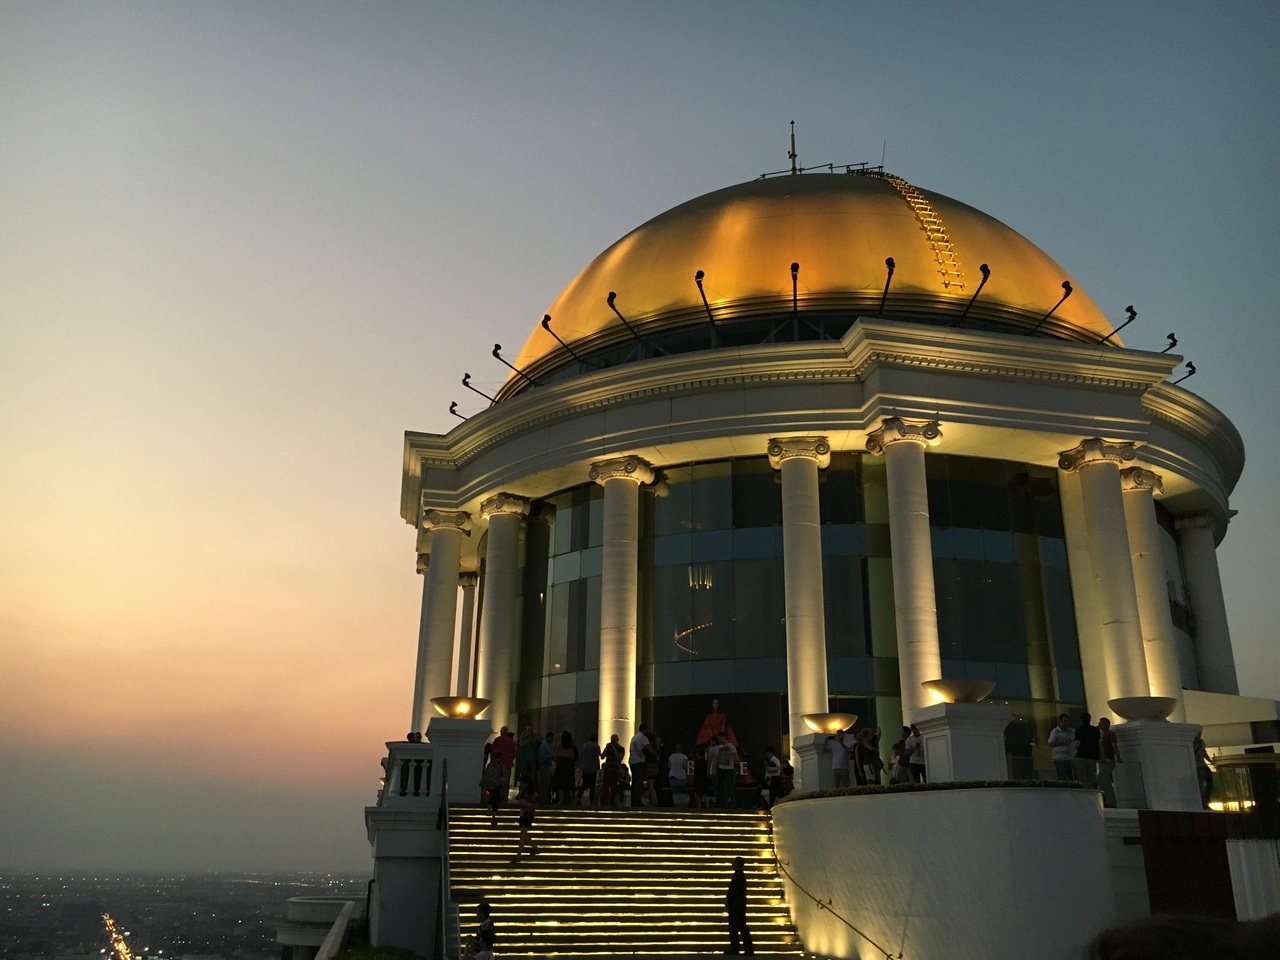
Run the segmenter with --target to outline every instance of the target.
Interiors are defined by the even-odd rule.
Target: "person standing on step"
[[[494,924],[491,915],[491,907],[487,900],[482,900],[477,904],[478,930],[472,941],[470,955],[473,960],[492,960],[493,956],[492,950],[496,938]]]
[[[538,797],[537,789],[534,780],[530,779],[523,782],[518,789],[517,801],[520,809],[519,824],[519,844],[516,856],[509,862],[516,865],[520,860],[527,842],[530,849],[530,855],[536,855],[539,851],[539,847],[531,840],[530,831],[535,819]]]
[[[582,785],[578,792],[579,803],[585,793],[587,806],[594,806],[597,800],[596,786],[600,769],[601,752],[594,733],[588,733],[580,749],[580,766],[582,781]]]
[[[712,768],[715,784],[717,805],[728,810],[736,805],[736,790],[738,754],[734,745],[722,736],[715,736],[712,741],[713,745],[708,751],[708,766]]]
[[[671,790],[672,804],[677,807],[687,805],[689,801],[687,789],[687,778],[688,756],[684,753],[682,744],[677,743],[674,750],[668,758],[668,780]]]
[[[530,724],[526,725],[517,745],[515,772],[515,781],[517,788],[524,781],[536,777],[538,765],[539,740],[534,731],[534,727]]]
[[[507,778],[503,791],[502,802],[506,804],[509,794],[509,786],[517,752],[517,745],[508,728],[505,724],[500,728],[500,732],[490,746],[491,753],[497,755],[504,769]]]
[[[491,825],[496,827],[499,807],[505,802],[507,785],[506,772],[503,768],[500,758],[496,752],[491,752],[480,782],[483,797],[487,799],[491,815]]]
[[[553,802],[552,787],[552,782],[555,765],[555,739],[553,731],[548,731],[538,747],[538,777],[537,784],[539,797],[548,802]]]
[[[618,802],[619,786],[623,769],[623,761],[625,757],[625,751],[619,741],[617,734],[612,734],[602,753],[601,775],[602,779],[601,806],[616,806]]]
[[[579,755],[578,749],[574,744],[570,731],[566,730],[562,732],[560,745],[556,750],[554,757],[554,786],[556,802],[563,806],[569,806],[575,798],[577,791],[575,783],[575,776]]]
[[[729,948],[726,953],[735,955],[741,953],[748,955],[754,954],[753,942],[747,923],[746,915],[747,903],[747,883],[744,870],[744,860],[739,856],[733,861],[734,871],[728,886],[725,903],[728,916]]]
[[[652,758],[656,757],[649,739],[647,724],[641,723],[637,732],[631,740],[628,760],[631,776],[631,807],[639,807],[646,792],[647,768]]]
[[[832,772],[833,788],[849,787],[849,778],[850,756],[853,751],[851,746],[846,743],[844,730],[839,730],[833,735],[827,735],[825,742],[825,748],[832,758]]]

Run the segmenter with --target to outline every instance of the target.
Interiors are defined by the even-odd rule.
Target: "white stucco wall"
[[[780,861],[800,885],[832,907],[821,909],[784,877],[789,904],[806,950],[834,957],[882,960],[884,955],[837,918],[838,914],[892,954],[919,960],[1078,960],[1087,942],[1114,917],[1112,883],[1100,795],[1094,791],[1044,788],[981,788],[802,800],[778,805],[774,812],[775,844]]]

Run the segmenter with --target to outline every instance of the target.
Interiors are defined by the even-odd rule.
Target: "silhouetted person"
[[[746,922],[747,888],[743,859],[739,857],[734,859],[734,872],[729,883],[725,902],[728,918],[729,939],[730,943],[727,953],[738,954],[741,941],[742,953],[749,955],[754,954],[753,942]]]

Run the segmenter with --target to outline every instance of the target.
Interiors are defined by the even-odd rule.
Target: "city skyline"
[[[12,689],[0,709],[1,815],[0,859],[13,868],[360,870],[370,862],[359,808],[373,800],[384,743],[408,731],[421,583],[413,568],[413,532],[398,516],[402,432],[444,431],[485,402],[458,384],[465,371],[488,393],[506,378],[492,344],[514,357],[556,294],[600,251],[641,222],[701,193],[787,167],[788,123],[795,120],[801,165],[868,162],[998,217],[1060,262],[1118,326],[1132,303],[1139,319],[1120,336],[1128,346],[1161,351],[1171,331],[1198,372],[1183,384],[1227,414],[1243,434],[1248,460],[1231,505],[1240,512],[1219,551],[1242,694],[1280,697],[1273,556],[1280,511],[1267,489],[1280,467],[1268,271],[1280,202],[1271,169],[1280,137],[1271,103],[1280,12],[1241,4],[1229,15],[1189,4],[1085,5],[1050,13],[1014,4],[920,5],[908,16],[876,8],[804,7],[784,16],[764,3],[629,7],[280,4],[272,6],[12,3],[0,9],[0,75],[14,94],[0,108],[0,260],[6,277],[0,338],[0,486],[7,508],[0,543],[0,656]]]

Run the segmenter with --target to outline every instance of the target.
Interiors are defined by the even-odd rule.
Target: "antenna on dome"
[[[1174,333],[1170,332],[1167,336],[1168,344],[1165,349],[1161,351],[1162,354],[1168,352],[1173,349],[1178,345],[1178,341]]]
[[[470,380],[471,375],[468,373],[464,373],[461,383],[464,387],[486,398],[492,403],[496,402],[495,398],[483,392],[471,385]]]
[[[798,155],[796,151],[795,134],[795,124],[793,119],[790,123],[791,130],[790,139],[790,150],[787,156],[791,162],[791,168],[790,173],[793,175],[799,174],[799,170],[797,166]]]
[[[456,401],[452,401],[449,406],[449,413],[454,415],[465,421],[469,418],[457,412],[457,407],[458,405]]]
[[[1187,361],[1185,365],[1189,372],[1177,380],[1173,381],[1174,386],[1195,375],[1197,371],[1195,365],[1191,361]]]
[[[982,279],[974,293],[966,305],[965,309],[957,320],[956,325],[961,324],[966,317],[990,276],[991,271],[987,263],[983,263],[979,265],[979,270],[982,275]]]
[[[1119,327],[1114,329],[1110,334],[1098,341],[1099,345],[1105,343],[1127,326],[1135,320],[1137,315],[1134,307],[1131,305],[1125,308],[1129,318]]]
[[[540,386],[541,384],[518,368],[504,359],[500,354],[501,344],[495,343],[494,347],[492,351],[492,356],[497,359],[524,379],[534,386]]]
[[[1029,336],[1037,332],[1044,322],[1048,320],[1062,303],[1072,294],[1073,290],[1070,281],[1064,280],[1061,285],[1064,291],[1063,295],[1060,299],[1037,323],[1027,334]]]
[[[545,314],[541,322],[541,326],[549,333],[576,359],[580,362],[594,368],[599,368],[599,365],[588,360],[579,354],[566,342],[559,337],[550,327],[551,319],[551,315]]]
[[[798,285],[799,263],[794,261],[790,267],[793,292],[792,304],[793,308],[792,313],[792,337],[795,342],[800,342],[800,336],[798,310]]]
[[[712,349],[715,349],[717,345],[717,339],[716,324],[703,287],[703,280],[705,275],[703,270],[699,269],[695,272],[694,279],[697,287],[706,313],[708,321],[712,329],[711,340]]]
[[[607,303],[611,310],[618,316],[632,336],[642,347],[652,345],[654,349],[663,354],[667,354],[669,352],[655,344],[650,344],[641,337],[633,326],[628,322],[615,305],[616,293],[611,290],[607,297]]]
[[[877,312],[877,318],[882,316],[890,284],[896,267],[895,262],[893,257],[888,257],[885,261],[887,271],[886,280],[879,308]]]

